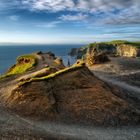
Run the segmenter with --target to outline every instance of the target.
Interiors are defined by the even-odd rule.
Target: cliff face
[[[115,48],[117,48],[116,53],[118,56],[132,57],[136,57],[140,56],[140,49],[137,48],[137,47],[125,44],[120,44],[122,45],[119,45]]]
[[[79,48],[72,48],[70,52],[67,54],[71,56],[76,56],[79,52]]]
[[[100,51],[100,53],[96,48],[92,49],[94,48],[88,48],[87,52],[85,56],[86,56],[85,59],[85,61],[88,66],[93,66],[91,65],[97,64],[104,63],[109,61],[109,59],[105,52]]]

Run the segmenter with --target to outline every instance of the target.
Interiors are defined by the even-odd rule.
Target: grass
[[[26,62],[21,63],[17,63],[17,65],[9,72],[7,73],[10,75],[16,74],[20,74],[25,72],[31,68],[36,65],[36,59],[34,55],[23,55],[25,56],[21,56],[17,58],[17,62],[20,62],[20,60],[25,59],[29,60],[30,61],[26,63]]]
[[[129,44],[137,47],[140,48],[140,42],[129,42],[126,44]]]
[[[110,44],[126,44],[131,45],[136,47],[140,47],[140,42],[131,42],[124,40],[115,40],[107,43]]]
[[[25,55],[21,56],[17,58],[17,62],[15,66],[14,66],[5,74],[0,76],[0,79],[2,79],[6,77],[8,77],[12,75],[21,74],[29,70],[34,66],[35,66],[37,62],[35,56],[33,55]]]
[[[127,44],[129,42],[125,40],[114,40],[110,42],[105,42],[108,44]]]
[[[114,41],[106,42],[99,42],[91,43],[88,45],[84,47],[83,48],[83,49],[87,48],[91,46],[92,47],[97,45],[95,44],[107,44],[111,45],[118,44],[128,44],[138,47],[140,47],[140,42],[131,42],[124,40],[112,40]]]
[[[32,79],[26,81],[26,80],[20,83],[19,86],[21,86],[27,83],[29,83],[35,81],[40,81],[45,80],[45,81],[56,78],[56,77],[67,73],[70,72],[77,70],[84,67],[84,63],[79,63],[81,64],[74,65],[71,67],[60,70],[56,72],[43,77],[34,78],[30,78]]]

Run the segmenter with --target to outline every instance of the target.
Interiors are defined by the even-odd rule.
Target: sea
[[[73,63],[77,60],[73,57],[68,56],[68,54],[72,48],[79,48],[84,45],[82,44],[83,45],[79,45],[75,44],[77,45],[0,45],[0,74],[2,74],[8,70],[12,65],[16,63],[16,58],[21,55],[28,54],[35,52],[41,51],[43,52],[47,52],[51,51],[52,52],[57,56],[62,58],[63,60],[63,62],[66,66],[69,58],[70,61],[72,65]]]

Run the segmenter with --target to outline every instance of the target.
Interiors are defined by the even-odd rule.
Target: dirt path
[[[140,70],[133,70],[135,71],[126,72],[128,73],[125,72],[120,74],[120,76],[128,76],[134,74],[140,73]]]
[[[140,134],[140,127],[125,127],[119,128],[111,127],[113,128],[96,127],[92,127],[92,128],[80,126],[70,125],[54,124],[56,123],[41,122],[43,123],[38,123],[38,125],[45,129],[47,133],[49,131],[52,135],[57,136],[63,136],[73,140],[75,139],[82,140],[133,140],[139,140]]]
[[[133,79],[130,78],[133,78],[128,76],[138,75],[139,77],[140,69],[140,60],[139,58],[135,58],[119,57],[110,57],[110,62],[103,64],[96,65],[90,68],[93,73],[100,79],[110,84],[112,84],[121,88],[128,92],[131,96],[134,96],[140,99],[140,87],[137,86],[139,85],[135,83],[138,82],[139,82],[139,78],[137,77],[136,81],[135,81],[134,77]],[[123,79],[125,76],[126,78],[123,81]],[[133,81],[133,84],[131,84],[131,81]]]
[[[94,75],[95,75],[100,79],[110,84],[116,85],[117,86],[127,91],[128,91],[129,95],[136,97],[139,99],[140,99],[140,88],[138,87],[127,84],[126,82],[120,81],[114,78],[109,76],[109,75],[99,72],[97,72],[93,71]]]

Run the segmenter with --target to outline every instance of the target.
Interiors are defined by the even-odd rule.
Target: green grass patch
[[[140,42],[129,42],[126,44],[129,44],[137,47],[140,48]]]
[[[1,75],[0,76],[0,80],[10,76],[7,75],[5,74]]]
[[[125,40],[112,40],[114,41],[106,42],[104,43],[111,44],[127,44],[129,42]]]
[[[10,71],[9,70],[8,75],[19,74],[23,73],[30,69],[34,66],[36,65],[36,59],[34,55],[23,55],[25,56],[21,56],[17,58],[17,63],[15,67]],[[21,64],[20,62],[21,60]]]
[[[36,65],[37,61],[35,56],[33,55],[24,55],[22,56],[21,56],[17,58],[17,62],[15,66],[14,66],[5,74],[0,76],[0,80],[1,79],[8,77],[12,75],[21,74],[29,70],[34,66]]]

